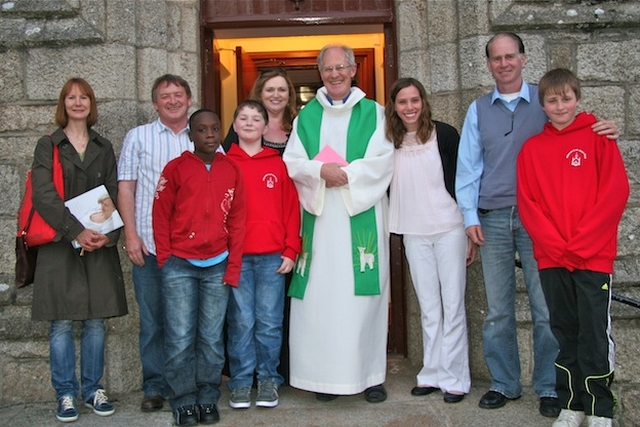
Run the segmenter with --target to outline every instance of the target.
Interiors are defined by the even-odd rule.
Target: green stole
[[[375,206],[363,212],[350,218],[352,249],[353,270],[355,287],[355,295],[380,295],[378,244],[378,240],[375,211]],[[377,127],[376,103],[363,97],[353,108],[347,134],[347,145],[346,160],[350,163],[354,160],[364,157],[370,139]],[[303,299],[308,281],[310,268],[312,264],[312,246],[316,216],[304,210],[302,220],[302,252],[298,258],[288,295],[296,298]],[[323,108],[315,98],[300,111],[297,128],[298,136],[310,159],[314,158],[319,152],[320,140],[320,131],[322,120]]]

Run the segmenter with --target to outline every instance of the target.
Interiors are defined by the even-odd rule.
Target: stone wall
[[[197,105],[199,94],[199,28],[197,0],[160,1],[152,0],[68,0],[24,1],[0,1],[0,115],[3,119],[0,125],[0,240],[0,406],[27,401],[53,400],[56,396],[50,384],[48,357],[48,323],[30,321],[31,286],[17,291],[13,285],[15,218],[23,189],[24,178],[31,164],[35,143],[39,137],[54,130],[53,117],[60,88],[70,76],[84,77],[92,86],[99,102],[99,119],[95,129],[112,142],[118,155],[127,130],[156,116],[151,104],[151,87],[155,78],[167,72],[178,74],[189,80]],[[130,262],[122,253],[130,315],[107,321],[107,343],[104,384],[110,393],[117,394],[139,389],[141,384],[141,372],[138,354],[138,323],[137,308],[130,280]]]
[[[49,381],[47,324],[30,320],[31,288],[16,290],[13,285],[15,215],[37,138],[53,130],[53,113],[58,91],[67,77],[82,76],[91,83],[99,100],[100,119],[95,129],[113,142],[117,152],[128,129],[155,117],[150,101],[150,86],[156,77],[166,72],[183,75],[191,84],[197,105],[200,85],[199,67],[198,0],[44,0],[40,1],[0,0],[0,137],[0,330],[0,406],[31,400],[51,400],[55,397]],[[455,0],[396,0],[397,36],[399,76],[414,76],[427,85],[436,118],[461,128],[468,103],[494,86],[484,59],[484,44],[497,29],[521,33],[529,56],[524,76],[534,83],[551,67],[566,66],[576,71],[584,83],[583,107],[602,117],[615,119],[622,132],[620,143],[633,191],[620,228],[619,253],[615,274],[616,292],[639,299],[638,226],[640,163],[640,115],[640,1]],[[640,384],[639,311],[614,302],[614,333],[618,344],[615,387],[621,398],[621,426],[640,425]],[[108,321],[105,385],[114,395],[140,388],[140,369],[137,350],[137,309],[130,280],[127,285],[130,315]],[[467,300],[470,333],[472,374],[475,383],[489,380],[482,356],[481,328],[486,308],[480,264],[470,267]],[[517,313],[524,383],[529,384],[532,370],[531,327],[526,293],[520,282]],[[419,317],[414,295],[410,291],[408,312],[410,357],[416,364],[421,363]],[[130,263],[124,258],[125,277],[129,278]]]

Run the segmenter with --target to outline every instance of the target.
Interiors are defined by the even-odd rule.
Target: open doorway
[[[219,111],[224,129],[230,127],[234,109],[255,79],[238,77],[237,47],[248,53],[256,64],[256,76],[259,67],[289,66],[299,84],[299,96],[307,98],[314,95],[320,80],[315,60],[318,50],[330,43],[345,44],[356,50],[372,50],[371,62],[359,65],[360,71],[373,70],[369,82],[373,85],[366,91],[369,97],[384,105],[386,97],[386,89],[397,79],[396,50],[395,5],[393,0],[352,1],[328,2],[324,0],[236,0],[232,1],[200,0],[201,92],[202,106]],[[391,268],[391,298],[388,349],[390,353],[407,356],[406,292],[405,267],[401,239],[392,236],[390,240]],[[363,88],[366,84],[367,71],[358,78],[358,85]],[[308,52],[313,52],[313,63],[309,64]],[[295,65],[295,57],[303,58]],[[275,58],[268,57],[276,51]]]
[[[351,47],[356,55],[357,71],[356,80],[360,88],[372,99],[384,105],[385,99],[385,38],[382,27],[370,25],[362,28],[365,33],[334,34],[338,28],[334,28],[332,34],[269,36],[255,28],[241,32],[244,37],[237,37],[237,30],[223,30],[215,31],[216,36],[212,42],[212,56],[220,58],[215,66],[219,71],[218,76],[220,83],[220,108],[216,110],[220,112],[223,128],[230,126],[234,109],[248,94],[260,70],[278,67],[285,68],[296,86],[300,88],[301,96],[308,100],[322,84],[317,67],[317,55],[322,47],[328,44],[345,44]],[[357,30],[352,27],[351,31]]]

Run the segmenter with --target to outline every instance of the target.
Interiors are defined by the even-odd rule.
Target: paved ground
[[[424,397],[414,397],[410,395],[417,368],[408,364],[405,360],[392,358],[389,362],[389,370],[386,385],[389,397],[384,403],[372,404],[365,401],[363,395],[343,397],[325,403],[317,401],[314,394],[287,387],[280,388],[280,405],[274,409],[252,408],[245,410],[235,410],[227,407],[228,392],[224,386],[220,406],[221,420],[218,426],[321,427],[353,427],[372,426],[395,427],[486,427],[530,427],[551,426],[553,420],[539,416],[537,399],[530,388],[525,389],[522,399],[509,402],[505,407],[494,410],[478,409],[478,401],[486,389],[486,384],[474,384],[470,394],[461,402],[456,404],[444,404],[441,394],[437,393]],[[168,427],[173,425],[171,414],[168,409],[159,413],[144,414],[139,411],[141,392],[118,396],[110,396],[116,407],[116,413],[109,417],[98,417],[86,408],[82,408],[78,421],[67,425],[76,427]],[[55,402],[16,405],[0,409],[0,427],[23,427],[64,426],[55,419]]]

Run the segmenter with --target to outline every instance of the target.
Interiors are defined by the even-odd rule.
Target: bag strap
[[[62,199],[64,200],[64,179],[62,165],[59,156],[59,147],[52,142],[53,148],[52,173],[52,178],[54,186]]]
[[[24,227],[21,231],[21,235],[26,235],[26,233],[29,227],[33,216],[35,211],[35,209],[33,206],[30,211],[29,215]]]
[[[61,163],[59,159],[59,147],[52,142],[52,150],[53,154],[52,161],[52,179],[55,187],[59,195],[64,199],[64,186],[63,171]],[[36,207],[32,206],[27,220],[23,229],[20,233],[24,236],[29,228],[32,218],[35,212],[35,208]]]

